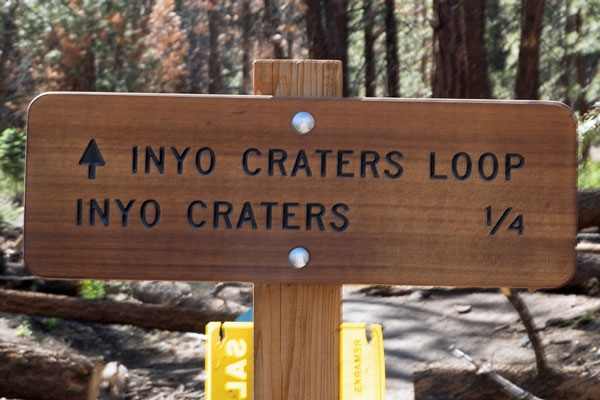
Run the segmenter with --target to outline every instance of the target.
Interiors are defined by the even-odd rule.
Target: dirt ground
[[[478,361],[491,367],[530,368],[534,366],[534,354],[518,315],[500,291],[493,289],[486,290],[450,288],[414,287],[344,286],[343,321],[381,324],[383,329],[386,369],[386,399],[413,399],[412,371],[421,363],[439,363],[464,366],[466,362],[452,356],[447,349],[454,345]],[[103,400],[119,398],[136,400],[197,399],[204,398],[205,373],[204,369],[205,337],[201,334],[150,330],[129,326],[95,324],[0,313],[0,342],[28,344],[63,353],[78,353],[120,366],[120,377],[128,377],[128,388],[117,397],[104,396]],[[527,291],[521,292],[538,328],[551,368],[559,371],[563,368],[579,368],[592,378],[600,376],[600,296]],[[16,230],[10,237],[5,235],[0,246],[5,255],[21,260],[16,242],[22,231]],[[240,288],[220,291],[235,303],[250,304]],[[192,288],[209,293],[214,288],[208,284],[196,285]]]
[[[350,322],[380,323],[383,327],[387,379],[386,384],[387,399],[413,399],[411,374],[415,363],[438,361],[450,364],[465,363],[449,355],[448,347],[453,344],[473,357],[490,365],[531,366],[534,362],[533,352],[527,341],[527,336],[515,312],[502,294],[495,290],[472,290],[433,288],[401,288],[396,296],[383,297],[361,292],[366,287],[346,286],[344,290],[343,319]],[[205,338],[199,334],[158,331],[126,326],[87,324],[63,320],[57,321],[0,313],[0,341],[28,343],[59,351],[75,351],[89,356],[102,358],[106,362],[116,361],[126,367],[131,380],[124,399],[203,399]],[[522,294],[539,328],[552,367],[579,366],[600,360],[600,314],[594,312],[600,308],[600,298],[582,295],[535,292]],[[600,370],[600,363],[588,368]]]
[[[386,399],[413,399],[411,374],[415,363],[439,361],[449,364],[465,364],[449,354],[448,348],[453,345],[480,361],[484,362],[493,368],[494,364],[521,367],[530,367],[534,365],[535,359],[525,331],[515,311],[502,294],[496,290],[478,291],[459,289],[408,290],[406,295],[390,297],[357,296],[355,287],[345,287],[346,295],[344,299],[344,321],[378,323],[382,324],[386,362]],[[550,366],[556,369],[566,366],[576,366],[600,360],[600,314],[593,312],[600,308],[600,298],[570,294],[566,295],[540,292],[529,293],[525,292],[522,296],[533,316],[547,353]],[[589,366],[600,371],[600,365]]]

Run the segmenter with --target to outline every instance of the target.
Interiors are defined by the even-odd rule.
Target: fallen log
[[[586,283],[589,279],[594,278],[600,279],[600,254],[590,253],[581,251],[577,251],[577,257],[576,272],[573,278],[567,286],[580,286]]]
[[[450,351],[455,357],[464,359],[472,364],[477,369],[476,373],[484,374],[490,377],[501,389],[504,392],[512,398],[519,400],[544,400],[531,393],[526,391],[521,388],[497,373],[485,365],[483,365],[476,361],[471,357],[454,346],[450,346]],[[539,366],[538,368],[538,375],[540,375]]]
[[[587,189],[578,191],[578,230],[590,227],[600,226],[600,190],[594,189]]]
[[[439,362],[413,364],[414,400],[449,399],[474,400],[513,400],[488,374],[476,373],[476,369],[469,365],[466,366]],[[561,369],[550,377],[538,377],[534,368],[524,368],[494,364],[494,371],[530,393],[535,393],[538,397],[548,400],[573,400],[596,399],[600,390],[600,380],[594,378],[595,371],[581,367],[561,366]]]
[[[593,294],[593,292],[598,285],[598,281],[600,281],[600,254],[589,252],[578,244],[577,248],[576,269],[574,276],[567,284],[562,287],[549,290],[554,292],[569,293]]]
[[[96,399],[99,393],[103,366],[100,360],[91,358],[76,354],[64,354],[36,347],[13,343],[0,343],[0,398],[4,397],[24,399],[33,399],[62,400],[67,399],[80,400]]]
[[[144,328],[188,332],[204,333],[206,324],[211,321],[231,321],[242,313],[238,310],[234,311],[226,309],[200,309],[185,307],[177,307],[153,304],[145,304],[107,300],[88,300],[75,297],[33,292],[18,291],[5,289],[0,289],[0,312],[5,312],[66,319],[95,323],[132,325]]]
[[[79,281],[73,280],[51,280],[40,278],[31,274],[22,262],[7,262],[0,274],[0,283],[9,289],[28,289],[34,284],[38,292],[60,294],[76,296],[79,290]]]

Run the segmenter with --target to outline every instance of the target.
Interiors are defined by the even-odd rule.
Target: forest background
[[[0,5],[0,162],[1,182],[0,222],[18,219],[23,187],[26,106],[39,93],[52,90],[82,91],[250,94],[252,60],[261,58],[340,59],[344,66],[344,96],[364,96],[517,99],[540,99],[561,101],[573,108],[580,120],[580,187],[600,187],[600,166],[587,155],[600,134],[599,108],[593,109],[600,95],[600,0],[196,0],[3,0]]]

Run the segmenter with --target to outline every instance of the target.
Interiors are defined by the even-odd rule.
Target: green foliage
[[[593,161],[589,161],[584,164],[580,164],[578,171],[578,187],[581,189],[596,188],[600,188],[600,163]]]
[[[23,207],[15,205],[13,201],[13,197],[0,193],[0,228],[8,226],[18,226],[22,225],[23,217]]]
[[[570,319],[563,321],[563,326],[581,326],[586,325],[594,321],[597,316],[597,310],[587,310],[582,316],[575,318]]]
[[[105,282],[101,281],[91,280],[81,280],[80,294],[82,298],[87,299],[103,299],[106,294],[106,286]]]
[[[0,135],[0,171],[4,177],[9,179],[15,186],[15,191],[22,183],[24,176],[25,141],[25,134],[23,131],[13,128],[6,128]]]
[[[25,140],[25,135],[23,131],[13,128],[8,128],[0,133],[0,227],[16,224],[20,223],[23,209],[20,203],[23,188],[24,170]]]
[[[47,329],[51,329],[56,326],[57,322],[58,324],[58,319],[55,317],[50,317],[52,318],[47,318],[45,321],[45,326]]]
[[[578,129],[579,143],[579,157],[578,184],[579,188],[600,188],[600,162],[591,160],[588,157],[590,148],[600,142],[600,108],[596,108],[589,112],[581,118]]]
[[[26,320],[19,324],[15,330],[15,336],[20,337],[29,337],[33,334],[32,333],[30,326],[29,321]]]

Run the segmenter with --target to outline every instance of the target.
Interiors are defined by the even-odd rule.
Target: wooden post
[[[340,358],[339,328],[341,321],[341,284],[266,284],[262,283],[254,285],[254,357],[255,361],[254,400],[339,400]],[[306,60],[256,60],[254,64],[254,95],[261,95],[312,97],[342,97],[342,63],[338,61]]]

